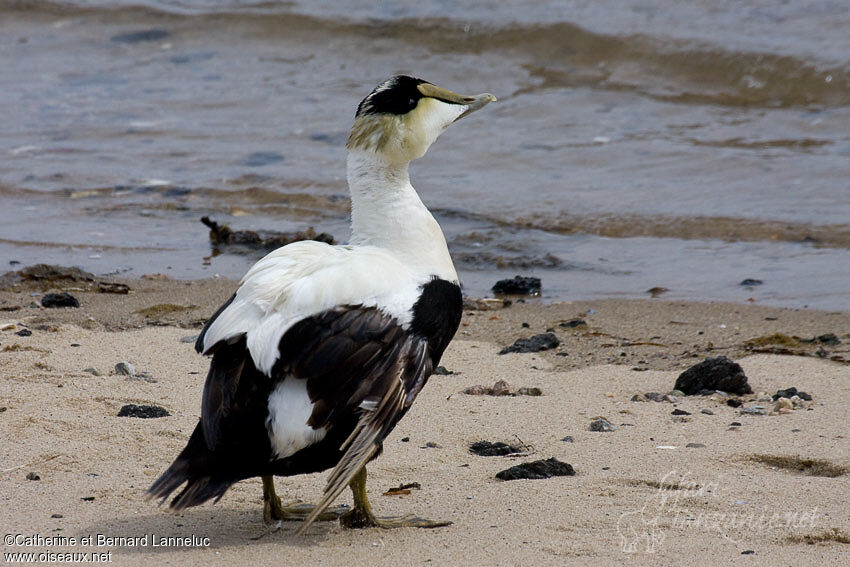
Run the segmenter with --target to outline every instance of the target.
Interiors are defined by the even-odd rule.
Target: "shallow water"
[[[348,233],[344,144],[357,102],[379,81],[398,72],[412,73],[462,93],[494,92],[500,101],[451,128],[411,170],[413,182],[444,227],[468,294],[483,295],[496,279],[522,273],[543,278],[545,300],[643,296],[650,287],[668,287],[665,298],[725,300],[850,311],[850,109],[850,13],[842,2],[675,2],[671,0],[505,3],[465,2],[459,11],[438,0],[387,4],[365,2],[255,2],[235,0],[100,0],[57,3],[15,0],[0,7],[0,113],[0,259],[78,265],[93,272],[132,275],[162,271],[181,278],[240,277],[255,258],[211,254],[203,214],[241,229],[297,230],[310,225],[344,240]],[[745,277],[764,281],[750,289],[738,285]]]

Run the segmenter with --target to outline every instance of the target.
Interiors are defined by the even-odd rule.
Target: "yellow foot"
[[[444,527],[452,524],[451,521],[430,520],[421,518],[414,515],[410,515],[395,517],[377,517],[369,513],[365,513],[362,509],[355,507],[355,508],[343,514],[339,517],[340,523],[343,527],[350,528],[361,528],[378,527],[387,529],[407,527],[430,528]]]
[[[278,497],[274,497],[264,501],[264,511],[263,515],[265,524],[271,526],[276,524],[279,528],[280,521],[302,521],[315,509],[314,505],[297,500],[291,501],[283,505]],[[339,519],[343,515],[350,510],[348,506],[341,505],[330,508],[322,512],[317,518],[318,521],[333,521]]]

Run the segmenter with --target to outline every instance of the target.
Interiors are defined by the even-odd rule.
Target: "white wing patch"
[[[256,263],[245,276],[234,300],[207,329],[204,339],[204,352],[220,341],[247,334],[247,345],[257,369],[269,376],[279,354],[279,342],[284,333],[299,320],[339,305],[360,305],[379,308],[406,327],[410,323],[412,307],[418,298],[421,285],[427,282],[431,274],[419,273],[401,263],[391,252],[372,246],[335,246],[313,241],[301,241],[275,250]]]
[[[294,378],[290,376],[278,384],[270,396],[268,403],[269,415],[267,422],[272,448],[276,459],[282,459],[290,456],[302,449],[322,440],[328,431],[324,428],[315,429],[307,424],[312,413],[314,404],[310,400],[307,390],[307,380]]]

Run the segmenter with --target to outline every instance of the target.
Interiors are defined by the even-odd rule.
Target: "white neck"
[[[391,163],[373,151],[351,150],[347,160],[347,174],[351,197],[351,244],[374,246],[386,249],[398,257],[403,263],[424,276],[434,275],[450,281],[457,281],[457,276],[447,249],[445,238],[439,225],[424,205],[410,182],[407,163]]]

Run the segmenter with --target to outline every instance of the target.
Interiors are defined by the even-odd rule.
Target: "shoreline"
[[[208,545],[154,548],[150,546],[4,547],[4,552],[108,553],[116,565],[142,565],[154,558],[183,566],[266,561],[283,556],[298,564],[397,564],[413,557],[423,566],[461,561],[484,565],[674,564],[686,556],[702,565],[749,560],[747,556],[793,564],[841,560],[850,537],[850,519],[836,495],[850,491],[850,444],[842,430],[850,388],[850,323],[847,314],[730,304],[661,301],[657,299],[567,302],[558,304],[517,303],[495,310],[465,310],[460,330],[441,363],[451,373],[433,376],[411,410],[384,443],[384,454],[369,466],[369,495],[378,514],[414,513],[455,523],[437,530],[344,530],[334,523],[315,524],[300,540],[292,537],[299,524],[288,522],[275,534],[264,528],[259,479],[238,482],[217,505],[207,504],[174,516],[143,497],[143,492],[183,447],[199,416],[201,391],[208,361],[194,352],[189,340],[235,287],[234,281],[114,280],[130,287],[129,295],[97,292],[97,282],[71,282],[62,286],[80,300],[81,308],[47,309],[29,306],[48,290],[29,285],[0,294],[0,435],[0,522],[9,534],[124,537],[159,536],[209,541]],[[635,393],[671,391],[678,373],[709,356],[726,355],[742,365],[755,394],[740,397],[746,407],[757,404],[760,397],[793,386],[812,395],[813,401],[784,415],[749,416],[716,397],[689,396],[670,402],[632,402]],[[543,480],[499,481],[494,474],[516,464],[554,457],[575,467],[577,475]],[[276,479],[280,495],[314,501],[320,496],[326,473]],[[515,340],[549,331],[561,344],[541,353],[496,354]],[[483,457],[470,454],[467,445],[478,440],[525,444],[527,454],[513,457]],[[540,388],[542,396],[476,396],[462,391],[502,379],[514,387]],[[125,404],[163,406],[171,415],[155,419],[116,417]],[[587,430],[597,416],[606,417],[618,430],[606,433]],[[400,496],[383,495],[392,487],[415,481],[421,486]],[[136,377],[116,375],[114,365],[125,360],[136,368]]]

